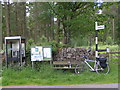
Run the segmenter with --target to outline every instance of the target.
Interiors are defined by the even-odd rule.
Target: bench
[[[75,69],[77,64],[78,64],[82,61],[53,61],[53,68],[56,69]],[[78,66],[78,68],[79,68],[79,67]]]

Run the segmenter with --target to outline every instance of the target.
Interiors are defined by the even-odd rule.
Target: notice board
[[[52,50],[50,46],[45,46],[47,47],[43,46],[34,46],[36,47],[31,47],[31,61],[47,61],[52,60]]]

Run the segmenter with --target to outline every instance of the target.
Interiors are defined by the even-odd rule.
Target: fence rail
[[[120,56],[120,52],[109,52],[110,59],[115,60],[120,60],[119,58]]]

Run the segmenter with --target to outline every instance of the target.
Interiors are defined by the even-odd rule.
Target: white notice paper
[[[44,58],[51,58],[51,48],[44,48],[43,52],[44,50]]]
[[[40,47],[37,46],[32,48],[31,49],[31,61],[42,61],[43,59],[43,54],[42,47],[38,46]]]

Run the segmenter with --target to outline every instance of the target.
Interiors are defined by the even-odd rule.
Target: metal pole
[[[96,30],[96,58],[98,58],[98,30]]]
[[[95,40],[96,42],[95,41],[96,45],[96,48],[95,55],[97,61],[98,55],[98,31],[97,26],[97,22],[95,22],[96,32]]]
[[[22,67],[22,59],[21,50],[22,46],[21,41],[21,36],[20,39],[20,47],[19,45],[20,49],[20,64]]]
[[[19,58],[20,66],[22,66],[21,59],[21,38],[19,38]]]
[[[98,33],[97,22],[95,22],[96,35],[95,37],[96,49],[95,53],[96,61],[95,59],[94,69],[96,69],[96,66],[97,62],[96,62],[98,59]]]

